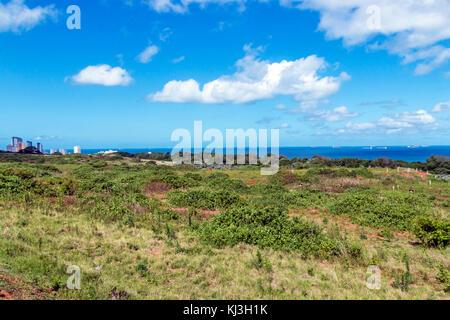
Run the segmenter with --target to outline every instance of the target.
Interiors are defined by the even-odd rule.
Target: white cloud
[[[346,128],[351,131],[361,131],[375,128],[376,126],[375,124],[371,123],[355,123],[349,122],[346,124]],[[345,130],[344,129],[340,129],[344,131],[341,132],[345,132]]]
[[[405,112],[390,116],[383,117],[376,121],[363,123],[358,123],[348,122],[345,128],[342,128],[336,131],[336,133],[358,133],[362,131],[368,132],[389,134],[400,133],[416,133],[420,131],[435,130],[437,127],[436,119],[425,110],[419,110],[415,112]]]
[[[18,33],[18,32],[30,30],[40,23],[44,21],[49,17],[56,17],[57,12],[54,8],[54,5],[45,6],[45,7],[38,6],[30,9],[24,2],[23,0],[12,0],[5,4],[0,3],[0,32],[5,32],[10,31]]]
[[[275,107],[275,109],[280,110],[284,110],[288,108],[283,104],[277,104]]]
[[[319,117],[326,120],[326,121],[333,122],[345,120],[351,118],[357,117],[360,114],[351,112],[344,106],[333,109],[332,111],[326,111],[319,115]]]
[[[182,56],[181,57],[173,59],[172,62],[172,63],[176,64],[185,60],[185,58],[186,57]]]
[[[383,0],[279,0],[281,6],[297,8],[303,10],[314,10],[320,13],[319,29],[325,32],[328,39],[342,39],[347,46],[369,43],[369,47],[375,49],[384,49],[403,58],[405,63],[417,62],[415,73],[421,75],[429,72],[447,63],[450,59],[450,48],[445,47],[442,43],[450,39],[450,0],[405,0],[401,1]],[[209,4],[225,5],[234,4],[241,10],[245,9],[246,0],[144,0],[156,12],[165,12],[188,13],[190,5],[196,4],[201,8],[205,8]]]
[[[388,134],[398,133],[403,132],[417,132],[423,130],[433,130],[437,128],[436,119],[425,110],[419,110],[415,112],[405,112],[389,117],[383,117],[377,121],[376,126],[382,131]]]
[[[319,121],[336,122],[345,120],[359,116],[359,113],[350,112],[347,107],[343,106],[339,107],[329,110],[317,109],[318,101],[309,101],[305,102],[302,102],[299,107],[292,108],[288,110],[288,113],[295,114],[305,114],[307,117],[298,119],[301,121],[305,119],[312,121]]]
[[[403,130],[400,128],[396,128],[398,129],[390,129],[386,130],[386,134],[392,134],[401,132]]]
[[[448,102],[444,102],[436,104],[437,105],[433,108],[432,112],[445,112],[450,111],[450,101]]]
[[[241,11],[245,9],[245,4],[246,0],[183,0],[179,1],[175,0],[145,0],[145,4],[146,3],[153,9],[158,12],[169,12],[184,13],[188,12],[190,4],[196,4],[202,8],[206,7],[207,4],[216,4],[220,5],[231,4],[237,4]]]
[[[71,77],[72,82],[76,84],[88,84],[108,86],[126,86],[130,84],[133,80],[126,70],[119,67],[114,68],[108,65],[98,65],[94,66],[89,66],[82,70],[76,75]]]
[[[160,32],[159,37],[160,41],[164,41],[163,42],[167,41],[167,40],[173,33],[170,28],[167,27],[165,28]]]
[[[290,128],[290,125],[287,123],[283,123],[278,127],[276,128],[279,129],[285,129]]]
[[[351,46],[366,43],[370,43],[371,48],[385,49],[404,58],[404,63],[420,62],[416,67],[415,73],[419,75],[427,73],[444,64],[450,59],[450,49],[440,43],[450,39],[450,0],[415,0],[403,1],[381,0],[341,0],[337,1],[319,0],[304,0],[300,2],[295,0],[280,0],[281,5],[319,11],[321,15],[319,29],[325,31],[327,39],[342,39],[346,45]],[[381,43],[372,41],[377,36],[381,36]]]
[[[57,136],[51,135],[53,136],[41,135],[43,136],[38,136],[33,139],[33,140],[40,141],[46,141],[58,139],[60,138]]]
[[[205,84],[201,89],[198,82],[193,79],[185,81],[171,81],[166,84],[162,91],[149,95],[149,100],[157,102],[195,102],[212,104],[217,103],[246,103],[264,99],[270,99],[277,95],[289,95],[298,100],[308,100],[319,99],[333,94],[338,91],[342,82],[351,78],[344,72],[337,77],[329,76],[321,76],[320,73],[326,69],[327,65],[324,59],[314,55],[293,61],[270,62],[261,60],[257,56],[261,48],[253,49],[248,45],[243,48],[246,52],[245,57],[237,61],[236,66],[238,70],[234,75],[221,77]]]
[[[139,54],[137,58],[139,62],[144,63],[148,63],[153,59],[151,58],[159,52],[159,48],[155,45],[149,45],[144,51]]]
[[[378,121],[378,125],[382,127],[393,128],[404,128],[418,126],[429,125],[435,123],[436,119],[425,110],[420,110],[415,112],[405,112],[396,115],[392,117],[383,117]]]

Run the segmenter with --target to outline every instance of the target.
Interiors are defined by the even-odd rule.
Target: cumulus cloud
[[[144,63],[148,63],[152,60],[153,56],[157,54],[159,52],[159,48],[155,45],[149,45],[144,51],[139,54],[137,58],[139,62]]]
[[[362,123],[357,123],[349,122],[346,124],[346,128],[351,131],[361,131],[375,128],[377,126],[373,123],[368,123],[370,122]],[[345,130],[343,131],[344,133],[345,131]]]
[[[112,67],[105,64],[103,65],[89,66],[79,72],[77,75],[70,77],[73,83],[78,84],[94,85],[113,86],[126,86],[130,84],[133,80],[126,70],[119,67]]]
[[[415,127],[428,125],[436,123],[436,119],[425,110],[420,110],[415,112],[404,112],[391,117],[385,117],[381,118],[378,122],[378,126],[389,128],[394,128],[398,129]]]
[[[443,102],[436,104],[437,105],[433,108],[432,112],[445,112],[450,111],[450,101],[448,102]]]
[[[286,110],[287,113],[294,115],[302,114],[305,116],[297,120],[302,121],[307,120],[312,121],[316,121],[337,122],[354,118],[359,116],[359,114],[355,112],[350,112],[346,106],[337,107],[331,110],[322,109],[318,108],[320,102],[316,100],[310,100],[308,101],[303,101],[296,107],[291,108]]]
[[[309,114],[308,119],[314,121],[324,120],[328,122],[336,122],[345,120],[359,116],[359,114],[350,112],[345,106],[340,106],[342,107],[335,108],[332,110],[318,110],[306,111],[308,112],[305,112]]]
[[[314,10],[320,13],[319,29],[325,32],[327,39],[343,39],[345,45],[350,46],[368,43],[370,48],[387,50],[391,53],[402,57],[404,63],[417,62],[415,73],[419,75],[426,74],[450,61],[450,49],[442,43],[450,39],[450,0],[413,0],[403,1],[381,0],[280,0],[280,5],[305,10]],[[241,10],[245,9],[246,0],[145,0],[149,7],[158,12],[168,12],[185,13],[189,11],[189,6],[195,4],[204,9],[209,4],[225,5],[234,4]]]
[[[285,6],[296,7],[300,9],[314,10],[321,13],[319,29],[325,32],[328,39],[342,39],[346,45],[351,46],[370,42],[370,47],[376,49],[385,49],[404,58],[403,63],[418,62],[415,73],[419,75],[427,73],[444,64],[450,59],[450,50],[441,43],[450,39],[450,2],[446,0],[415,0],[403,1],[381,0],[343,0],[337,1],[315,0],[281,0],[280,3]],[[375,36],[379,36],[380,42],[374,42]]]
[[[389,134],[400,133],[414,133],[427,130],[435,130],[437,127],[436,119],[425,110],[419,110],[414,112],[405,112],[389,116],[385,116],[376,121],[371,122],[359,123],[348,122],[345,128],[338,129],[335,133],[352,133],[369,132]]]
[[[246,56],[236,62],[237,72],[230,76],[224,76],[200,86],[196,80],[192,79],[181,81],[174,80],[167,83],[161,91],[148,96],[149,101],[162,102],[195,102],[211,104],[224,103],[246,103],[264,99],[270,99],[277,95],[287,95],[292,96],[297,100],[308,100],[319,99],[333,94],[338,91],[342,82],[351,78],[344,71],[337,77],[320,75],[327,67],[325,60],[314,55],[296,60],[271,63],[257,58],[261,48],[253,49],[247,44],[244,48]]]
[[[6,32],[10,31],[15,32],[28,31],[30,30],[40,23],[44,21],[49,17],[56,17],[57,12],[54,8],[54,5],[44,6],[46,7],[37,6],[33,8],[29,8],[24,2],[24,0],[12,0],[5,4],[0,3],[0,32]]]

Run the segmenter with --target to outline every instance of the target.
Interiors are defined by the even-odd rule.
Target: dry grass
[[[311,185],[311,188],[319,189],[326,192],[335,193],[340,193],[344,192],[347,188],[356,188],[360,187],[369,186],[371,182],[369,179],[364,179],[364,180],[356,178],[345,177],[335,178],[325,177],[321,177],[317,183]]]
[[[448,263],[449,252],[432,249],[425,250],[409,244],[407,240],[399,239],[389,242],[379,239],[369,238],[363,242],[366,251],[364,262],[305,260],[298,254],[268,250],[259,250],[270,266],[270,270],[256,268],[253,263],[258,249],[252,246],[244,245],[223,249],[215,249],[202,245],[188,232],[178,230],[175,241],[145,228],[138,229],[92,221],[81,215],[54,212],[47,214],[37,211],[27,213],[14,210],[3,210],[0,226],[2,248],[27,247],[27,255],[20,257],[9,257],[8,265],[26,276],[32,274],[40,280],[39,271],[35,267],[42,256],[51,256],[55,265],[63,267],[48,270],[63,280],[68,277],[63,271],[69,265],[80,265],[84,279],[81,291],[72,291],[62,287],[53,292],[44,278],[37,282],[37,286],[47,293],[47,298],[164,299],[446,299],[450,296],[443,292],[440,285],[434,278],[440,263]],[[410,259],[414,282],[406,293],[392,286],[394,270],[404,270],[400,254],[407,254]],[[382,271],[382,290],[368,290],[365,283],[367,278],[366,269],[374,257]],[[144,263],[148,271],[142,274],[135,270],[140,263]],[[41,239],[41,249],[35,243],[35,239]],[[356,238],[356,234],[348,233],[348,237]],[[26,225],[20,223],[23,219],[27,221]]]

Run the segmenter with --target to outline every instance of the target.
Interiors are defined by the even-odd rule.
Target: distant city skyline
[[[58,152],[64,155],[68,153],[65,148],[61,148],[57,149],[53,148],[48,149],[48,152],[44,148],[42,142],[37,142],[35,147],[33,145],[33,141],[27,140],[25,145],[23,138],[15,136],[10,138],[10,144],[6,146],[4,150],[0,147],[0,150],[8,152],[12,152],[17,153],[22,151],[25,152],[25,151],[33,153],[35,152],[39,152],[43,154],[47,153],[51,154]],[[77,154],[81,154],[82,152],[81,146],[77,145],[73,147],[73,153]]]

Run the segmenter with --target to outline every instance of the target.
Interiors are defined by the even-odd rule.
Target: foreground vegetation
[[[412,169],[397,169],[392,163],[380,160],[378,167],[348,159],[341,163],[318,157],[311,160],[284,160],[280,173],[270,177],[260,176],[259,167],[251,166],[220,170],[199,169],[185,165],[176,167],[140,157],[118,154],[107,156],[41,156],[0,154],[0,298],[69,299],[448,299],[450,295],[449,255],[450,223],[450,184],[443,179]],[[376,264],[381,270],[381,290],[371,290],[366,287],[367,267]],[[81,290],[68,290],[66,269],[73,264],[81,268]],[[433,158],[421,169],[445,175],[449,167],[444,158]]]

